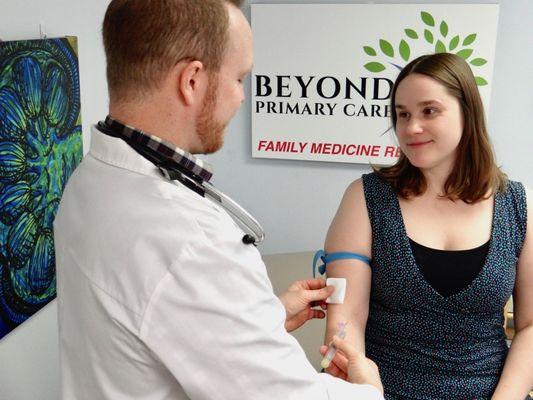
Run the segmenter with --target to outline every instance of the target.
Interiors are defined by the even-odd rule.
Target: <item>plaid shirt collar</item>
[[[158,137],[124,124],[107,116],[104,123],[114,131],[137,143],[148,147],[159,154],[163,158],[177,163],[187,170],[206,181],[210,180],[213,174],[213,169],[211,165],[201,160],[190,153],[181,149],[166,141]]]

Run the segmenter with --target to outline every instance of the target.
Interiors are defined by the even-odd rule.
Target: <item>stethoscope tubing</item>
[[[242,229],[249,232],[243,236],[242,243],[258,245],[263,242],[265,235],[264,230],[256,219],[234,200],[217,189],[210,183],[200,178],[180,165],[173,165],[177,164],[171,160],[161,160],[159,155],[152,148],[147,148],[120,135],[104,123],[99,123],[97,127],[100,132],[109,136],[116,137],[122,139],[140,155],[154,164],[168,180],[175,183],[179,182],[189,189],[206,198],[223,208]]]

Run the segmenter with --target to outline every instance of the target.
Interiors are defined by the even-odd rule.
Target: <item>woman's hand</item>
[[[324,310],[328,309],[325,300],[334,292],[334,287],[331,286],[327,287],[324,279],[316,279],[302,280],[294,282],[285,293],[281,294],[279,298],[284,306],[286,311],[286,318],[285,327],[288,332],[293,331],[301,326],[307,321],[311,319],[317,318],[321,319],[325,317],[325,311],[314,309],[313,307],[319,306]]]
[[[326,371],[334,376],[356,384],[369,384],[377,388],[382,394],[384,392],[377,365],[371,360],[365,357],[363,353],[359,352],[351,345],[347,341],[334,336],[331,344],[337,349],[335,356]],[[329,348],[326,346],[321,346],[320,351],[324,356]]]

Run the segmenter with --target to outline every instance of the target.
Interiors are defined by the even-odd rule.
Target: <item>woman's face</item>
[[[401,81],[397,88],[395,100],[395,109],[397,117],[396,132],[402,151],[412,164],[424,171],[439,170],[446,174],[450,173],[455,161],[456,151],[462,135],[464,126],[462,111],[459,101],[447,92],[446,88],[437,81],[425,75],[413,73],[409,75]]]

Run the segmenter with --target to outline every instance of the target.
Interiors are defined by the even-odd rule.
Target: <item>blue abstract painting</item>
[[[52,300],[56,296],[55,273],[55,255],[53,241],[53,222],[65,184],[82,157],[79,75],[76,37],[65,38],[0,42],[0,339],[7,334]]]

